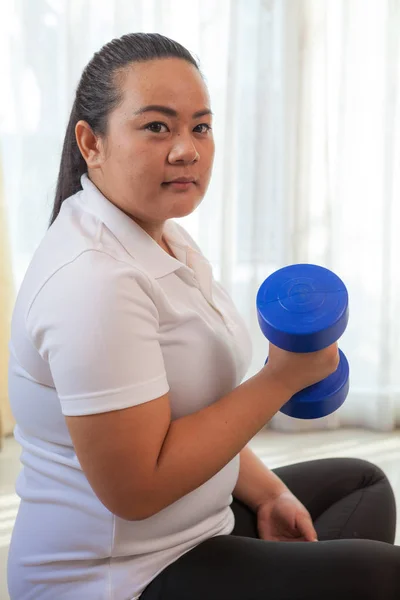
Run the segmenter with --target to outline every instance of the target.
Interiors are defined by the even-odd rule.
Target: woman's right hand
[[[268,378],[272,377],[278,384],[289,392],[291,396],[303,389],[324,379],[336,371],[339,364],[338,344],[336,343],[318,351],[307,353],[296,353],[283,350],[270,343],[268,361],[262,370]]]

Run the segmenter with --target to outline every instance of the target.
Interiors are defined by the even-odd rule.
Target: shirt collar
[[[105,197],[85,173],[81,178],[81,183],[83,190],[80,200],[84,205],[85,209],[98,217],[121,243],[129,254],[145,267],[149,274],[156,278],[160,278],[188,265],[188,255],[189,249],[198,255],[197,251],[191,248],[173,221],[167,221],[164,226],[164,234],[179,260],[171,256],[161,248],[153,238],[148,234],[132,219]]]

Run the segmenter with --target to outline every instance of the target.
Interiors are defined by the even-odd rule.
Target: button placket
[[[189,245],[184,245],[169,239],[170,246],[173,247],[176,256],[183,264],[179,270],[184,278],[188,280],[198,288],[209,305],[220,317],[226,329],[230,336],[234,336],[236,325],[234,322],[220,311],[213,297],[212,290],[212,267],[203,255]]]
[[[234,336],[237,324],[220,310],[212,294],[212,269],[210,264],[206,261],[202,255],[190,249],[189,256],[193,256],[193,265],[194,269],[200,276],[199,278],[200,288],[206,300],[213,310],[218,313],[228,332],[232,336]]]
[[[181,269],[179,269],[180,275],[198,289],[208,304],[219,316],[227,334],[227,338],[234,347],[234,355],[238,370],[241,368],[241,350],[237,335],[240,328],[239,324],[219,310],[218,304],[213,295],[213,278],[211,265],[203,255],[184,241],[185,240],[169,239],[170,244],[176,252],[176,257],[183,263]]]

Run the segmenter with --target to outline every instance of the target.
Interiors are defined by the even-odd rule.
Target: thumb
[[[308,513],[301,513],[297,519],[297,526],[300,531],[307,541],[318,541],[317,534],[313,525],[311,517]]]

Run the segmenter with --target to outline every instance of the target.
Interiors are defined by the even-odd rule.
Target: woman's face
[[[120,80],[123,102],[109,114],[107,135],[99,141],[99,154],[96,158],[95,168],[89,169],[89,175],[106,197],[141,224],[157,226],[170,218],[178,218],[189,214],[198,206],[206,192],[211,175],[214,155],[214,141],[211,129],[212,121],[208,91],[200,74],[194,66],[182,59],[171,58],[154,60],[129,66]],[[191,178],[192,182],[184,184],[168,183],[178,178]]]

